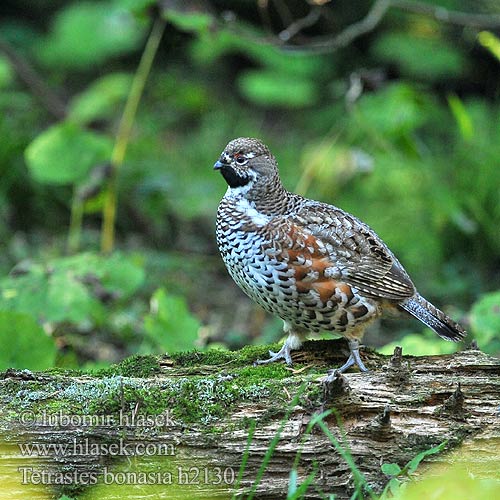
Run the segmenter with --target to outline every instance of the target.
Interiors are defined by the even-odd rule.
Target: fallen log
[[[398,464],[401,468],[419,453],[434,449],[427,461],[445,463],[464,460],[476,476],[499,479],[500,455],[500,361],[473,348],[450,355],[414,357],[402,355],[398,348],[391,357],[368,350],[362,353],[370,372],[349,372],[325,382],[326,369],[341,364],[346,346],[343,340],[306,342],[302,351],[294,353],[293,369],[280,364],[252,366],[253,361],[266,355],[267,347],[250,347],[236,352],[216,351],[180,353],[170,356],[136,356],[93,374],[55,370],[43,372],[10,369],[0,375],[0,470],[5,479],[1,485],[30,498],[58,498],[62,495],[81,498],[213,498],[248,497],[276,499],[286,498],[291,478],[298,486],[307,481],[305,498],[323,498],[333,493],[338,499],[350,498],[356,489],[365,496],[382,491],[390,478],[383,464]]]

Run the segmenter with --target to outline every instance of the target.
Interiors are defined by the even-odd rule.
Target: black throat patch
[[[224,165],[220,170],[221,173],[227,183],[231,188],[235,188],[239,187],[244,186],[250,182],[251,178],[247,176],[242,176],[238,175],[232,167],[228,165]]]

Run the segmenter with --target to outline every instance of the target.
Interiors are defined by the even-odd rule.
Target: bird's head
[[[267,147],[259,140],[252,138],[240,138],[230,141],[215,164],[214,169],[219,170],[231,189],[246,196],[246,197],[251,198],[257,195],[266,193],[271,186],[279,180],[276,160]]]

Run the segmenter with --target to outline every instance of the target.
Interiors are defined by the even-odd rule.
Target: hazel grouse
[[[362,371],[367,371],[359,355],[359,343],[368,324],[389,309],[406,311],[432,329],[443,339],[457,342],[466,336],[464,329],[420,295],[405,270],[390,250],[373,230],[354,216],[334,206],[305,198],[287,191],[281,183],[275,158],[263,143],[254,138],[238,138],[229,143],[214,166],[226,180],[228,188],[218,207],[216,226],[217,243],[224,262],[231,276],[246,294],[267,311],[280,317],[284,322],[284,330],[288,336],[282,348],[262,363],[283,359],[290,365],[292,361],[290,351],[299,348],[306,332],[330,331],[342,335],[349,341],[350,355],[345,364],[336,371],[342,373],[354,364]]]

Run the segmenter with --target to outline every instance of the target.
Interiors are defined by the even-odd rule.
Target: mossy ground
[[[88,374],[66,371],[62,373],[52,371],[34,373],[31,381],[8,378],[2,382],[0,405],[4,407],[7,415],[13,417],[24,411],[53,414],[61,412],[73,415],[115,415],[121,412],[142,415],[158,415],[168,410],[176,421],[182,425],[202,424],[204,430],[220,429],[224,420],[237,405],[259,405],[265,401],[271,401],[276,414],[286,409],[290,397],[303,381],[303,377],[296,377],[281,362],[255,367],[253,361],[267,357],[269,349],[277,349],[277,345],[265,346],[249,346],[234,352],[217,350],[181,352],[170,356],[135,355],[107,368]],[[316,399],[316,384],[312,384],[308,400]]]

